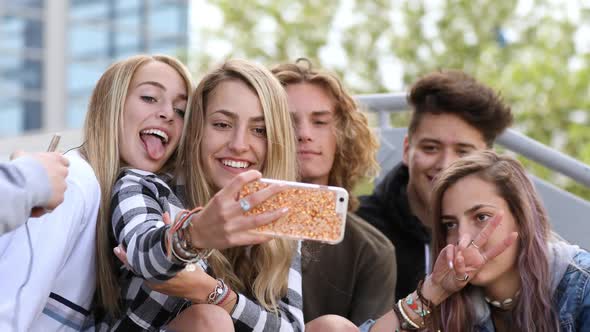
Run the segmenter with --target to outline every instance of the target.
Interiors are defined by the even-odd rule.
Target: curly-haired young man
[[[368,125],[366,116],[360,111],[353,99],[345,90],[336,76],[326,72],[314,69],[309,61],[302,59],[295,63],[280,65],[274,68],[273,72],[286,89],[298,139],[298,161],[301,180],[305,182],[343,187],[350,192],[361,178],[374,175],[379,167],[376,161],[377,141]],[[344,239],[337,245],[332,246],[308,242],[304,243],[303,264],[302,268],[303,280],[304,319],[308,321],[325,314],[336,314],[347,318],[358,325],[370,318],[377,318],[391,309],[396,280],[394,247],[379,231],[352,213],[358,205],[358,200],[351,195]]]

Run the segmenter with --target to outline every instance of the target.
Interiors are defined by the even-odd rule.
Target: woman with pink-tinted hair
[[[440,174],[435,181],[432,198],[433,252],[438,256],[432,274],[419,284],[418,290],[399,300],[394,306],[394,310],[382,317],[372,328],[372,332],[397,330],[468,331],[590,331],[590,254],[576,246],[568,244],[553,233],[540,199],[522,165],[513,158],[499,155],[491,151],[481,151],[456,161]]]

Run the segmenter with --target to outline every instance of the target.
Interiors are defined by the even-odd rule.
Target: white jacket
[[[0,237],[0,331],[73,331],[82,329],[87,319],[95,288],[95,227],[100,201],[100,188],[92,168],[75,150],[66,154],[70,164],[64,202],[51,212],[39,218],[32,218],[24,225]],[[32,254],[29,246],[28,229],[32,245]]]

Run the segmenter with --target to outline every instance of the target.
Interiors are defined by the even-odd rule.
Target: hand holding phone
[[[39,217],[46,213],[50,212],[63,202],[66,188],[67,188],[66,179],[68,173],[69,161],[62,155],[60,153],[54,152],[57,148],[61,137],[59,134],[55,134],[50,143],[47,152],[31,154],[32,157],[39,161],[48,174],[50,184],[51,192],[49,199],[45,205],[41,207],[34,207],[31,212],[31,217]]]
[[[245,215],[253,215],[285,207],[289,207],[289,212],[283,217],[272,223],[256,228],[256,231],[266,235],[296,239],[319,241],[331,244],[337,244],[343,239],[345,228],[346,216],[348,209],[348,193],[344,188],[269,179],[262,179],[252,182],[242,188],[239,195],[241,199],[274,183],[285,185],[287,188],[246,212]]]

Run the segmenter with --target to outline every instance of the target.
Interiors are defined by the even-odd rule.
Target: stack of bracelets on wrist
[[[229,299],[231,293],[231,289],[221,278],[217,278],[217,284],[213,291],[209,294],[207,300],[207,304],[211,304],[221,306]]]
[[[422,291],[424,280],[420,280],[417,287],[416,292],[417,296],[420,301],[422,305],[422,308],[426,307],[426,314],[420,317],[424,317],[430,313],[431,312],[427,309],[434,310],[436,306],[429,300],[423,296]]]
[[[416,330],[423,329],[426,324],[425,318],[429,315],[434,308],[432,302],[424,297],[422,293],[423,280],[421,280],[418,285],[416,292],[416,296],[412,293],[408,295],[405,299],[400,299],[393,307],[394,312],[398,318],[401,328],[405,330]],[[414,322],[410,317],[404,308],[404,301],[413,312],[421,318],[421,324]],[[420,307],[418,304],[419,301]]]
[[[410,318],[405,311],[403,307],[403,299],[400,299],[393,307],[394,312],[397,316],[400,323],[400,327],[404,330],[419,330],[421,327]]]
[[[191,219],[193,215],[203,209],[199,207],[190,211],[186,210],[181,211],[176,219],[175,223],[170,228],[167,234],[168,254],[167,252],[169,258],[173,258],[182,263],[186,264],[186,269],[189,271],[195,271],[195,264],[201,260],[208,258],[212,252],[212,250],[194,248],[191,241],[190,230],[187,226],[192,226]]]

